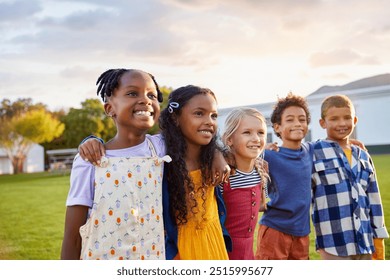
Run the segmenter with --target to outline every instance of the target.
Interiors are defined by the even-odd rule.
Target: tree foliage
[[[38,143],[43,145],[45,150],[56,149],[74,148],[78,146],[82,139],[90,135],[94,135],[99,137],[106,141],[114,137],[116,133],[116,129],[114,121],[105,115],[102,102],[98,99],[87,99],[81,103],[81,109],[71,108],[68,111],[62,110],[54,112],[50,112],[45,104],[41,103],[34,104],[31,98],[20,98],[13,102],[8,99],[3,99],[0,104],[0,148],[4,148],[14,167],[14,173],[23,172],[23,162],[25,161],[27,154],[33,143]],[[160,87],[164,100],[160,105],[161,110],[167,107],[168,97],[173,88],[164,87]],[[159,126],[157,122],[154,127],[149,130],[147,133],[154,134],[159,132]]]
[[[17,116],[27,112],[33,110],[43,109],[47,111],[47,107],[45,104],[41,103],[33,104],[33,102],[31,98],[20,98],[13,102],[12,102],[8,99],[4,99],[1,101],[0,112],[0,118],[3,119],[9,119],[13,117],[13,116]]]
[[[33,105],[31,99],[19,99],[13,103],[10,100],[6,99],[1,102],[0,115],[0,145],[6,152],[8,157],[12,163],[14,169],[14,173],[18,173],[23,171],[23,164],[30,149],[34,143],[41,143],[47,141],[51,141],[63,133],[64,129],[64,125],[49,112],[46,110],[46,106],[42,104],[37,104]]]
[[[72,148],[76,148],[84,137],[92,134],[101,138],[106,141],[112,138],[116,132],[115,126],[112,120],[105,115],[103,105],[99,99],[88,99],[81,103],[82,108],[80,109],[71,108],[66,116],[64,116],[63,121],[66,127],[63,137],[67,147]]]

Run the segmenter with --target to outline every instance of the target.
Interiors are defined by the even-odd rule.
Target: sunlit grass
[[[24,260],[33,259],[59,259],[64,225],[65,201],[69,186],[69,176],[46,173],[40,173],[36,174],[24,174],[12,176],[6,175],[0,177],[0,189],[1,193],[0,202],[0,259],[20,259]]]
[[[64,228],[65,202],[69,187],[69,175],[46,173],[11,175],[0,175],[0,259],[21,260],[52,260],[59,259]],[[390,225],[390,155],[373,156],[377,172],[385,214],[386,225]],[[310,259],[320,259],[314,248],[314,234],[312,231],[311,236]],[[386,238],[386,259],[390,259],[390,241]]]

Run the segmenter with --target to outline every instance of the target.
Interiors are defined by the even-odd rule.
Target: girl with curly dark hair
[[[172,158],[172,162],[164,165],[164,181],[163,185],[164,207],[164,219],[166,234],[166,241],[167,259],[173,258],[178,259],[228,259],[219,213],[225,215],[225,211],[218,188],[212,184],[211,165],[217,145],[217,102],[214,93],[209,89],[188,85],[175,90],[169,95],[168,107],[161,112],[159,123],[166,145],[167,152]]]

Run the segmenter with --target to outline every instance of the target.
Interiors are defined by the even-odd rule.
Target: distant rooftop
[[[390,85],[390,74],[386,73],[387,74],[383,74],[357,80],[341,86],[323,86],[321,87],[310,95],[320,94],[325,93],[331,92],[342,91],[358,89],[373,87],[388,85]]]

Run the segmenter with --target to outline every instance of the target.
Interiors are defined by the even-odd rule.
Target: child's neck
[[[297,141],[286,141],[282,139],[283,141],[282,145],[280,146],[282,147],[294,150],[297,150],[301,148],[301,140]]]
[[[235,161],[237,169],[243,172],[248,173],[252,171],[254,167],[255,161],[255,159],[251,160],[246,159],[242,159],[235,157]]]
[[[192,145],[188,143],[187,144],[187,149],[185,159],[187,170],[190,171],[196,170],[201,168],[200,160],[201,146],[197,145]]]
[[[341,139],[333,139],[328,137],[327,139],[333,141],[337,142],[340,146],[341,148],[345,150],[346,149],[351,149],[351,147],[350,143],[349,138]]]
[[[144,142],[145,140],[146,134],[137,134],[119,135],[117,133],[114,138],[109,141],[105,144],[106,149],[122,149],[132,147],[140,144]]]

